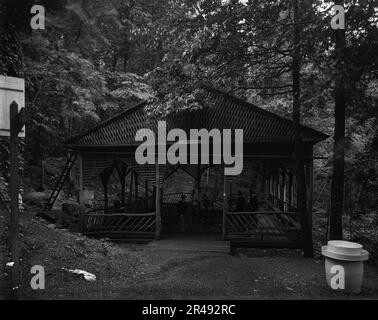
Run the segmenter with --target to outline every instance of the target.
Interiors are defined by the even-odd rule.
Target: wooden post
[[[113,162],[113,166],[117,167],[116,168],[120,183],[121,183],[121,203],[122,207],[125,207],[125,180],[127,172],[127,165],[122,161],[118,159]]]
[[[130,171],[130,177],[129,192],[128,201],[128,205],[127,206],[129,210],[130,206],[132,199],[132,192],[133,186],[134,172],[132,171]]]
[[[149,180],[145,179],[145,208],[147,212],[148,210],[148,181]]]
[[[152,206],[154,201],[155,203],[155,211],[156,209],[156,185],[153,185],[152,200],[153,201],[152,204]]]
[[[123,208],[125,205],[125,177],[123,177],[123,179],[121,181],[121,202]]]
[[[270,191],[271,195],[274,195],[274,175],[273,171],[271,171],[270,176]]]
[[[274,204],[274,199],[276,194],[275,193],[275,173],[273,170],[272,175],[272,190],[273,198],[273,202]]]
[[[311,240],[312,243],[312,223],[313,203],[313,160],[310,160],[307,167],[307,178],[308,184],[307,188],[308,192],[307,197],[307,205],[308,223],[310,232]]]
[[[223,174],[224,176],[223,196],[223,216],[222,233],[223,239],[226,240],[227,238],[227,177],[224,172]]]
[[[81,232],[85,231],[84,228],[85,228],[83,216],[85,212],[84,195],[83,173],[83,163],[81,155],[80,154],[78,158],[79,168],[79,212],[80,216],[79,218],[80,230]]]
[[[276,171],[275,174],[275,192],[276,206],[279,207],[279,202],[278,204],[280,196],[279,187],[280,180],[279,171]]]
[[[197,165],[196,182],[196,186],[198,196],[200,193],[201,178],[202,174],[201,169],[201,164],[199,161],[199,164]]]
[[[20,275],[19,270],[19,262],[20,258],[19,253],[19,241],[18,237],[19,233],[19,163],[18,159],[19,153],[19,148],[18,146],[19,138],[18,139],[19,129],[18,106],[16,102],[12,102],[10,106],[10,159],[11,163],[10,174],[10,185],[11,207],[11,253],[13,265],[12,270],[12,296],[15,300],[19,298]]]
[[[285,211],[285,183],[286,185],[285,176],[285,169],[282,169],[282,176],[281,193],[281,199],[282,207],[282,211]]]
[[[293,174],[293,182],[292,197],[292,201],[296,208],[298,209],[297,192],[297,179],[295,174]]]
[[[263,161],[263,175],[262,180],[261,193],[265,193],[266,189],[266,178],[267,180],[266,173],[266,163],[267,162]]]
[[[138,190],[139,192],[138,187],[138,175],[139,174],[135,173],[135,208],[137,213],[138,211]]]
[[[292,205],[293,189],[293,175],[290,171],[289,174],[289,185],[288,190],[289,188],[288,197],[289,211],[293,210],[291,209]]]
[[[161,236],[161,197],[160,178],[160,172],[159,168],[158,159],[156,159],[156,196],[155,200],[156,206],[155,204],[156,216],[156,240],[159,240]]]
[[[113,171],[114,167],[110,168],[107,168],[103,170],[100,174],[100,177],[103,185],[104,191],[104,212],[107,213],[108,211],[108,185],[111,175]]]
[[[269,192],[267,193],[272,194],[272,176],[270,171],[269,174]]]
[[[106,185],[104,185],[104,202],[105,200],[104,211],[106,213],[108,213],[109,206],[108,199],[108,186]]]
[[[276,180],[275,184],[276,188],[275,195],[276,203],[276,207],[280,208],[280,201],[279,203],[280,195],[279,189],[280,183],[280,177],[279,170],[277,170],[275,174],[275,182]]]

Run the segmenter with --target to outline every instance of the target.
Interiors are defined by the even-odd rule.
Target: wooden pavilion
[[[119,239],[142,237],[159,239],[165,235],[165,215],[179,200],[182,192],[166,192],[170,177],[180,169],[184,171],[193,178],[197,189],[200,189],[205,173],[220,174],[223,181],[214,183],[220,185],[222,190],[220,197],[211,200],[212,221],[219,226],[224,239],[247,242],[253,245],[288,246],[302,246],[300,215],[296,208],[296,187],[293,122],[222,92],[207,88],[204,101],[211,102],[199,110],[176,112],[165,117],[167,129],[180,128],[187,132],[192,128],[204,128],[208,130],[215,128],[244,129],[244,167],[242,177],[247,170],[251,175],[243,178],[238,176],[232,177],[223,176],[223,165],[138,165],[135,160],[135,151],[138,145],[135,140],[135,134],[139,129],[150,128],[156,132],[158,119],[147,112],[145,101],[102,123],[81,135],[67,141],[66,146],[70,155],[66,167],[50,200],[54,201],[67,173],[71,170],[77,157],[77,167],[78,187],[81,211],[81,224],[82,232],[89,235],[104,236]],[[305,158],[307,198],[307,222],[311,228],[312,221],[313,146],[329,136],[308,127],[302,125],[301,133]],[[256,193],[260,206],[252,210],[246,205],[240,213],[240,207],[234,205],[237,196],[234,191],[239,188],[239,196],[249,190]],[[120,186],[115,203],[109,203],[117,179]],[[98,204],[89,209],[86,206],[89,198]]]

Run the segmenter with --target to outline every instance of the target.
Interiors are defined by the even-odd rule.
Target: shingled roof
[[[210,130],[214,128],[220,129],[243,129],[243,137],[244,143],[285,142],[294,141],[294,129],[292,121],[225,93],[214,89],[206,89],[205,100],[211,102],[206,106],[199,110],[175,112],[166,117],[167,125],[167,130],[174,128],[180,128],[188,132],[192,128],[204,128]],[[139,129],[147,128],[156,131],[158,119],[145,111],[146,102],[143,102],[114,117],[109,119],[90,130],[78,136],[71,139],[66,142],[66,147],[94,146],[92,147],[121,146],[125,146],[136,145],[135,138],[135,134]],[[315,143],[327,139],[327,135],[309,127],[301,126],[302,140]]]

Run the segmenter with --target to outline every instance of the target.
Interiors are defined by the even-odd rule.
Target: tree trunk
[[[300,113],[301,109],[300,92],[300,67],[301,63],[300,50],[300,36],[299,13],[299,0],[293,0],[293,14],[294,34],[292,70],[293,94],[293,120],[295,136],[296,171],[297,177],[297,208],[301,218],[301,223],[303,247],[304,257],[313,257],[313,252],[312,235],[308,217],[307,205],[307,199],[305,178],[304,159],[300,128]]]
[[[114,53],[113,58],[111,69],[112,72],[115,72],[116,70],[117,65],[118,61],[118,54],[116,53]]]
[[[330,240],[339,240],[343,238],[342,218],[343,208],[344,184],[344,172],[345,162],[344,158],[345,152],[345,119],[346,103],[345,94],[346,92],[344,83],[345,79],[344,61],[345,39],[345,32],[342,28],[334,31],[335,39],[335,59],[336,63],[335,82],[334,94],[335,106],[335,120],[334,143],[333,166],[333,173],[331,191],[330,231]],[[335,1],[335,5],[344,5],[344,1],[342,0]]]
[[[126,72],[127,72],[128,58],[129,58],[128,53],[125,53],[123,59],[123,71]]]

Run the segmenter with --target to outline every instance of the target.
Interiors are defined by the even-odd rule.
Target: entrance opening
[[[175,237],[179,238],[188,237],[196,235],[199,238],[204,237],[217,238],[221,239],[222,229],[222,176],[218,174],[214,167],[194,165],[179,166],[164,182],[162,198],[162,231],[164,237]]]

